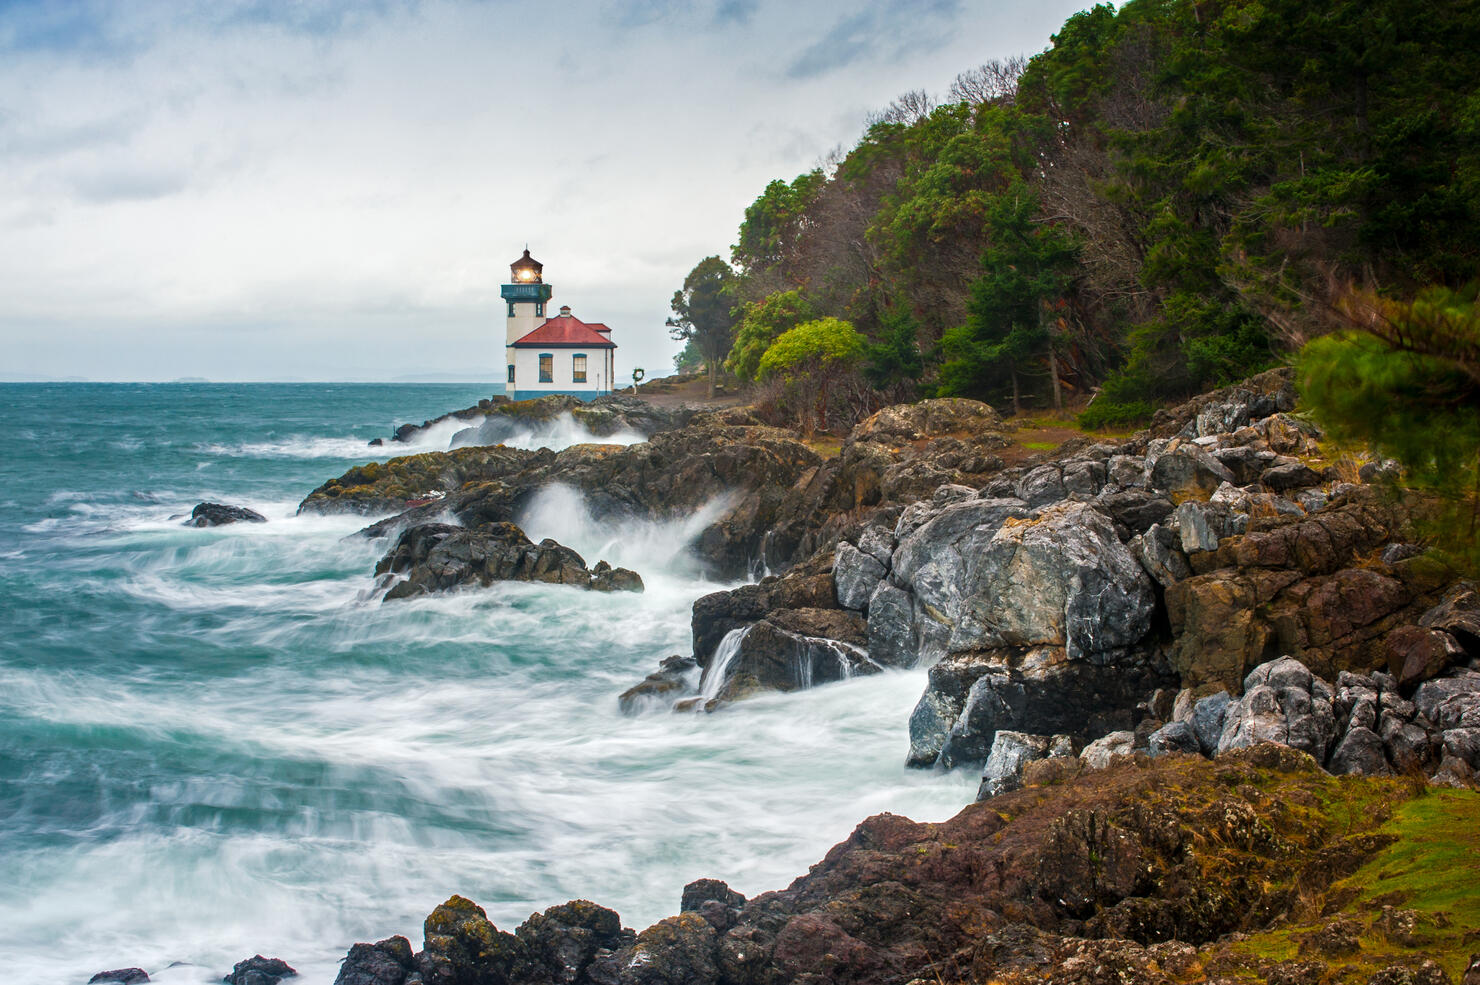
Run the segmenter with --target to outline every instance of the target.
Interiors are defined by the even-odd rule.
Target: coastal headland
[[[1081,435],[1036,451],[989,405],[939,398],[880,410],[831,446],[764,423],[746,406],[705,407],[619,396],[584,404],[561,397],[467,408],[452,448],[358,467],[314,489],[299,509],[383,517],[360,532],[387,545],[376,584],[389,606],[404,594],[459,590],[511,578],[595,587],[614,570],[548,540],[533,546],[515,526],[523,506],[552,485],[578,490],[598,519],[698,517],[694,555],[717,576],[751,580],[694,602],[692,652],[672,655],[615,700],[630,714],[715,713],[758,692],[791,691],[899,667],[930,665],[929,683],[907,723],[909,767],[980,773],[978,801],[941,825],[874,816],[789,887],[748,899],[698,872],[671,917],[637,933],[600,904],[578,899],[534,915],[510,933],[495,928],[475,902],[454,895],[427,918],[419,951],[401,936],[352,948],[339,985],[518,983],[1168,982],[1247,981],[1471,982],[1480,902],[1469,889],[1480,863],[1480,594],[1426,548],[1426,498],[1404,488],[1399,465],[1333,446],[1300,411],[1290,371],[1275,370],[1158,413],[1148,430],[1114,440]],[[491,442],[512,428],[559,427],[564,420],[629,442],[526,451]]]

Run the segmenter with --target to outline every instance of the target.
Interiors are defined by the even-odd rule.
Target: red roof
[[[565,315],[550,318],[534,330],[513,343],[514,347],[537,347],[541,346],[615,348],[615,344],[601,332],[611,332],[604,324],[587,324],[572,316]]]

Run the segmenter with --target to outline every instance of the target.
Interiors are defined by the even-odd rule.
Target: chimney
[[[568,306],[561,306],[559,310],[560,317],[571,317],[571,308]]]

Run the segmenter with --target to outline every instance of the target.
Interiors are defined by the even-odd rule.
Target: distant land
[[[29,383],[44,382],[91,382],[88,378],[77,376],[58,377],[38,374],[7,372],[0,371],[0,382],[25,382]]]

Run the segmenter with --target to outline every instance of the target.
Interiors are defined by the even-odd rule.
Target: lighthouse
[[[503,285],[500,292],[506,306],[506,393],[513,400],[523,400],[553,394],[566,394],[587,400],[612,392],[615,344],[610,340],[611,329],[603,323],[586,323],[572,316],[569,306],[560,308],[558,315],[548,318],[546,311],[554,290],[543,281],[543,265],[532,257],[527,247],[522,256],[510,265],[510,282]]]

